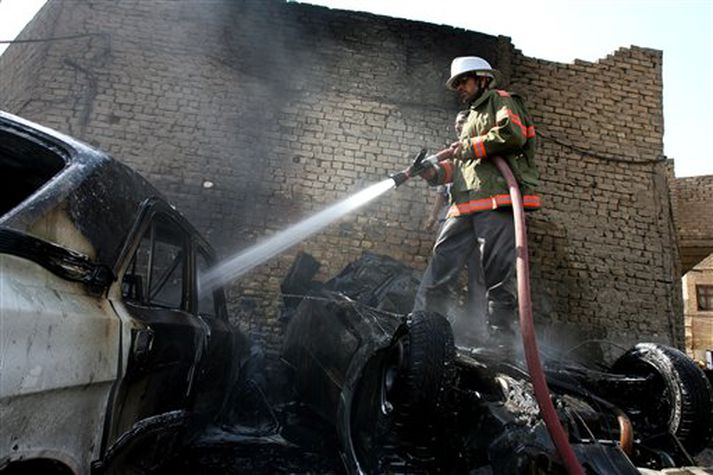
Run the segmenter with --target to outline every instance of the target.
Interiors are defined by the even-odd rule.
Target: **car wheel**
[[[395,382],[391,398],[395,407],[395,422],[397,430],[403,439],[409,446],[408,450],[412,456],[425,460],[434,459],[434,452],[438,452],[439,442],[444,442],[443,432],[446,425],[449,390],[452,386],[455,378],[455,349],[452,330],[448,321],[442,315],[432,312],[415,312],[409,315],[407,322],[408,332],[402,340],[403,350],[403,358]]]
[[[423,466],[435,461],[438,444],[443,443],[444,411],[447,394],[455,376],[454,360],[455,350],[451,328],[447,320],[439,314],[418,312],[410,315],[389,347],[373,357],[365,367],[354,395],[351,416],[351,442],[361,470],[370,473],[380,472],[397,473],[425,473]]]
[[[654,378],[656,387],[662,390],[650,396],[640,409],[642,418],[649,421],[664,420],[665,428],[677,437],[691,455],[695,455],[705,448],[713,436],[713,390],[703,371],[684,353],[678,350],[664,345],[652,343],[640,343],[620,357],[612,366],[612,371],[621,374],[641,376]]]

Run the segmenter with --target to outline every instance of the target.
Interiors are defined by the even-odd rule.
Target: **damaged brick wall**
[[[679,284],[674,275],[675,247],[662,154],[661,53],[641,48],[623,49],[596,63],[561,64],[524,57],[507,39],[430,24],[276,1],[73,1],[51,0],[23,33],[24,38],[89,34],[74,39],[12,45],[0,59],[0,107],[88,141],[142,172],[177,205],[225,256],[401,168],[420,147],[437,148],[452,141],[452,122],[459,105],[443,86],[452,56],[478,53],[500,68],[527,100],[542,136],[539,160],[543,175],[544,210],[530,216],[536,315],[553,340],[562,341],[564,330],[577,329],[575,337],[599,338],[626,345],[638,339],[683,342]],[[297,250],[306,250],[322,262],[321,279],[333,274],[366,250],[390,255],[419,268],[425,267],[435,234],[421,228],[434,195],[420,182],[411,182],[241,279],[231,291],[231,307],[241,327],[278,353],[284,323],[279,318],[277,292]],[[39,59],[27,65],[28,55]]]
[[[682,340],[680,283],[677,275],[678,255],[669,196],[667,163],[662,154],[663,117],[662,110],[661,51],[632,47],[620,50],[595,63],[577,60],[572,64],[558,64],[513,54],[512,89],[525,91],[538,128],[545,209],[533,217],[530,230],[535,266],[533,276],[537,285],[534,291],[540,312],[557,321],[568,322],[575,321],[584,334],[597,335],[610,341],[629,341],[637,339],[671,339],[680,345]]]

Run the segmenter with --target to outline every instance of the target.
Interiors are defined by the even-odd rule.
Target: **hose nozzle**
[[[424,148],[422,148],[415,158],[410,166],[404,170],[390,175],[390,177],[394,180],[396,188],[402,184],[415,175],[419,174],[424,168],[423,161],[426,156],[427,150]]]
[[[452,158],[453,154],[453,148],[446,148],[433,155],[426,156],[427,150],[423,147],[414,159],[411,165],[403,171],[388,175],[394,180],[396,188],[414,176],[419,175],[429,168],[435,166],[440,162]]]
[[[396,187],[400,186],[402,184],[407,181],[410,177],[407,172],[408,170],[407,168],[406,170],[391,174],[391,175],[388,176],[394,181]]]

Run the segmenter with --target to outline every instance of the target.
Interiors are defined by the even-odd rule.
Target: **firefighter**
[[[450,183],[450,207],[433,249],[432,256],[417,293],[414,310],[432,310],[446,315],[450,313],[448,293],[466,263],[473,267],[469,273],[470,307],[467,325],[453,324],[459,339],[459,328],[467,328],[472,337],[489,336],[497,346],[507,344],[514,335],[517,316],[514,227],[511,203],[506,182],[490,159],[494,156],[501,156],[507,161],[518,181],[526,210],[539,208],[541,199],[533,192],[539,180],[535,162],[535,127],[519,95],[495,88],[501,75],[485,60],[474,55],[454,58],[446,86],[457,93],[470,112],[458,141],[452,143],[453,158],[427,169],[421,176],[434,186]]]

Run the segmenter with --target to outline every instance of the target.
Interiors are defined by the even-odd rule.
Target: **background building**
[[[707,356],[706,352],[713,353],[713,253],[704,260],[695,266],[683,277],[684,311],[686,338],[686,348],[691,356],[700,361],[707,362],[709,368],[713,370],[713,361],[710,360],[711,356]]]

